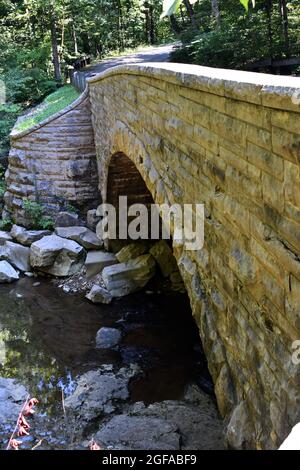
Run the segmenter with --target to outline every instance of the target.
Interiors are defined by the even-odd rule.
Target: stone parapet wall
[[[11,135],[11,147],[8,170],[6,177],[7,185],[7,191],[5,197],[6,208],[12,215],[14,220],[18,223],[26,225],[28,221],[24,212],[23,205],[24,199],[39,202],[44,205],[47,213],[54,214],[71,204],[84,213],[90,208],[99,205],[98,177],[89,98],[86,90],[74,103],[62,111],[32,128],[22,132],[18,132],[15,127]]]
[[[194,317],[198,325],[213,379],[220,412],[228,423],[227,441],[235,448],[275,449],[300,419],[300,367],[292,364],[292,344],[300,335],[300,105],[300,79],[175,64],[145,64],[117,67],[89,80],[89,88],[102,196],[106,200],[109,161],[112,155],[122,152],[134,162],[156,203],[205,203],[205,243],[202,251],[185,251],[175,247],[174,252],[190,298]]]

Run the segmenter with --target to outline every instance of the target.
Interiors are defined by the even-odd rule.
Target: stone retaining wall
[[[9,165],[6,179],[8,187],[5,197],[6,209],[10,212],[17,223],[27,225],[27,221],[23,209],[23,199],[41,202],[45,206],[47,214],[55,213],[71,204],[84,213],[91,207],[95,207],[99,204],[98,179],[93,130],[91,122],[91,115],[89,98],[87,90],[73,103],[62,111],[32,128],[22,132],[18,132],[15,127],[11,135],[11,150],[9,156]]]
[[[228,442],[236,448],[276,449],[300,417],[300,367],[292,364],[292,344],[300,335],[300,108],[299,104],[300,78],[280,77],[175,64],[148,64],[117,67],[89,80],[94,130],[102,196],[106,200],[109,161],[112,155],[122,152],[134,162],[156,203],[205,203],[206,212],[204,248],[200,251],[184,252],[177,247],[174,252],[189,294],[194,316],[199,328],[215,387],[220,412],[228,422]]]

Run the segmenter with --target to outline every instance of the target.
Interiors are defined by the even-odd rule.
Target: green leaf
[[[163,3],[163,11],[160,17],[161,19],[165,17],[166,16],[170,16],[175,13],[178,9],[182,1],[183,0],[164,0]]]
[[[254,8],[255,6],[255,0],[240,0],[240,1],[246,10],[248,11],[249,7],[249,1],[251,1]]]

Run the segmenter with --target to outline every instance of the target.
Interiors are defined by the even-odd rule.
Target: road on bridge
[[[138,52],[131,54],[108,59],[102,61],[96,64],[90,65],[83,69],[79,71],[75,72],[73,84],[82,91],[83,91],[85,87],[86,79],[96,74],[103,72],[108,69],[119,65],[148,62],[166,62],[170,59],[170,54],[173,48],[177,43],[171,44],[149,48],[140,49]]]

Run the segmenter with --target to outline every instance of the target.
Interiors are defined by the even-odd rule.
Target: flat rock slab
[[[106,447],[110,446],[115,450],[180,450],[180,436],[176,425],[158,417],[130,416],[126,414],[114,416],[107,424],[105,424],[95,436],[95,441],[100,443]]]
[[[19,243],[25,246],[29,247],[35,242],[41,239],[46,236],[48,236],[52,234],[52,232],[48,230],[28,230],[22,227],[15,225],[14,224],[11,230],[11,236]]]
[[[96,304],[108,304],[112,302],[113,298],[111,294],[105,289],[102,287],[98,285],[94,285],[91,290],[86,296],[87,299]]]
[[[19,279],[19,275],[17,271],[6,261],[0,261],[0,283],[10,283],[18,280]]]
[[[99,349],[106,349],[115,347],[120,341],[122,336],[120,331],[119,330],[114,328],[103,327],[97,332],[96,339],[96,348]]]
[[[88,372],[79,377],[76,388],[73,394],[68,397],[65,401],[66,409],[73,411],[76,416],[83,422],[88,422],[98,417],[108,415],[118,410],[118,402],[125,402],[129,397],[129,393],[128,386],[130,379],[134,377],[139,371],[138,367],[134,365],[130,365],[130,367],[125,367],[115,372],[112,365],[104,365],[99,369]]]
[[[149,254],[143,255],[133,260],[126,263],[122,263],[104,268],[102,274],[103,281],[107,290],[115,297],[121,297],[137,291],[143,288],[155,274],[156,266],[154,258]]]
[[[95,250],[100,248],[103,246],[103,242],[98,238],[96,234],[89,229],[85,227],[77,226],[71,227],[57,227],[55,230],[55,234],[63,238],[75,241],[86,249],[91,250]]]
[[[11,241],[13,240],[11,236],[8,232],[2,231],[0,231],[0,246],[3,246],[4,245],[6,241]]]
[[[80,226],[84,226],[84,222],[80,220],[78,214],[71,212],[63,211],[59,213],[58,213],[56,218],[55,221],[55,227],[63,227]]]
[[[79,271],[82,267],[85,261],[86,253],[83,247],[76,242],[59,237],[55,235],[45,237],[38,241],[32,244],[30,251],[30,258],[31,266],[36,269],[54,276],[63,277],[72,275]]]
[[[117,263],[117,260],[115,254],[107,252],[103,250],[99,250],[97,251],[92,251],[88,252],[85,264],[86,268],[86,274],[88,278],[89,278],[97,274],[101,273],[104,268],[113,265]]]
[[[30,249],[22,245],[7,241],[0,249],[0,260],[4,260],[8,261],[11,265],[22,272],[26,272],[30,271]]]
[[[126,412],[115,416],[103,426],[101,426],[94,439],[105,447],[109,447],[115,450],[189,450],[219,450],[224,449],[224,427],[212,398],[200,390],[198,386],[194,385],[189,387],[183,400],[173,400],[156,403],[146,406],[141,402],[136,403],[129,407]]]

